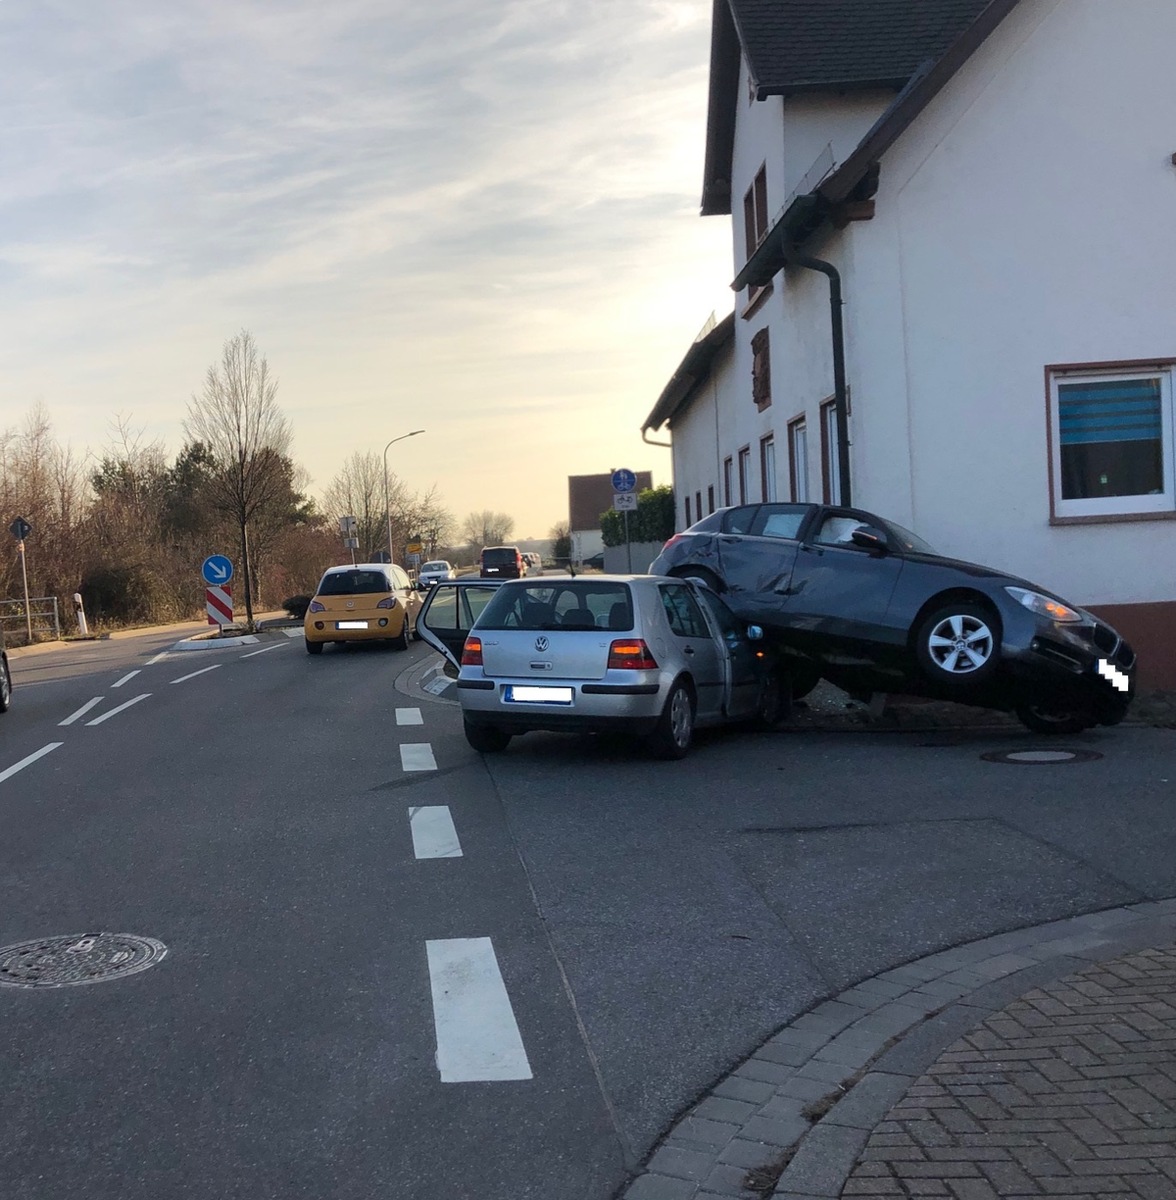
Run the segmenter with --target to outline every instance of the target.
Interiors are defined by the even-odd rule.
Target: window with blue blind
[[[1173,509],[1170,372],[1158,372],[1077,376],[1062,374],[1053,377],[1052,419],[1055,448],[1055,511],[1058,516],[1119,515]]]

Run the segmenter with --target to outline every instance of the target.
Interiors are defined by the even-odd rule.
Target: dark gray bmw
[[[1036,733],[1072,733],[1097,724],[1114,725],[1124,718],[1135,691],[1135,654],[1113,628],[1042,587],[1001,571],[941,556],[914,534],[891,521],[862,510],[810,504],[760,504],[720,509],[668,540],[649,573],[697,579],[719,593],[743,620],[762,625],[791,664],[794,698],[804,695],[823,677],[859,697],[876,692],[920,695],[1013,712]]]

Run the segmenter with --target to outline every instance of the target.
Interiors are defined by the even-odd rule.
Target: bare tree
[[[247,620],[253,622],[249,528],[254,519],[289,495],[289,472],[290,426],[276,403],[277,381],[270,374],[266,358],[260,355],[252,335],[245,330],[225,343],[220,362],[209,367],[202,394],[190,402],[184,428],[188,437],[205,445],[215,466],[210,478],[210,500],[216,508],[232,518],[239,535]]]
[[[377,552],[385,548],[387,533],[387,512],[384,501],[384,479],[382,458],[378,453],[370,452],[354,452],[324,490],[325,515],[334,523],[342,516],[354,516],[361,561],[374,561]],[[394,514],[404,506],[406,489],[402,481],[394,476],[389,476],[389,504]]]
[[[514,519],[507,514],[486,510],[468,514],[461,524],[461,535],[467,544],[475,548],[500,544],[510,538],[514,530]]]

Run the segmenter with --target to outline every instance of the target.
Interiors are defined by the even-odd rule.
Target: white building
[[[913,528],[945,552],[1019,573],[1098,611],[1137,646],[1143,684],[1176,686],[1176,485],[1172,387],[1176,358],[1176,76],[1167,60],[1176,39],[1176,5],[1167,0],[829,0],[715,0],[703,213],[732,216],[735,314],[694,344],[644,425],[671,428],[679,525],[716,506],[771,497],[851,502]],[[832,283],[841,285],[843,337],[838,338],[831,303]]]

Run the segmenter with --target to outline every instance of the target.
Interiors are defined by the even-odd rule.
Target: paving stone
[[[777,1092],[774,1084],[747,1079],[732,1075],[720,1083],[713,1091],[715,1096],[756,1104],[762,1104],[770,1100]]]
[[[695,1107],[691,1115],[696,1117],[735,1124],[741,1124],[755,1114],[759,1106],[750,1102],[715,1096],[711,1096]]]
[[[663,1146],[656,1152],[647,1165],[647,1170],[655,1173],[688,1180],[700,1181],[704,1179],[712,1167],[715,1160],[713,1154],[701,1151],[691,1151],[672,1146]]]
[[[653,1174],[644,1174],[636,1179],[625,1192],[625,1200],[693,1200],[697,1192],[697,1183]]]

